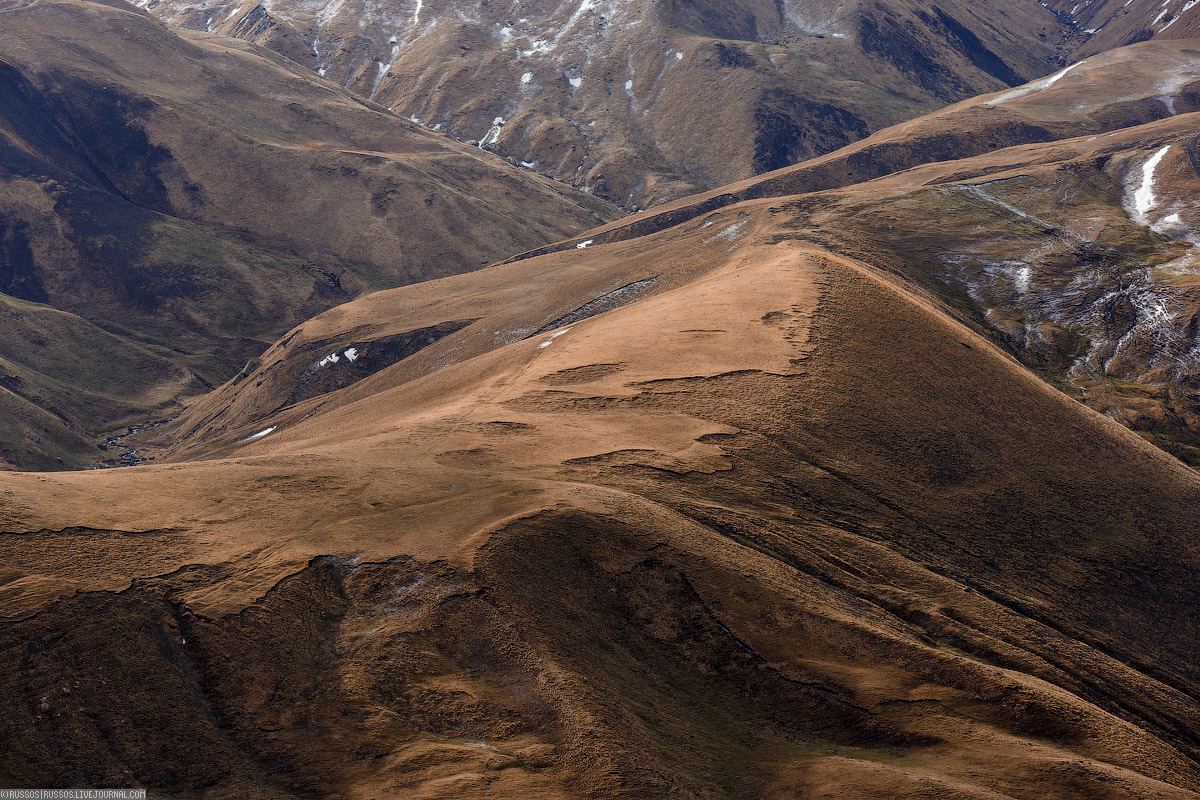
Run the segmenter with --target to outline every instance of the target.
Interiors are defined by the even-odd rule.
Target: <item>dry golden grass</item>
[[[171,796],[850,798],[1196,798],[1200,788],[1198,475],[1184,464],[1038,377],[881,232],[916,219],[959,236],[961,221],[931,217],[945,184],[1029,172],[1029,187],[1060,168],[1107,159],[1076,206],[1114,222],[1121,199],[1100,176],[1122,175],[1165,141],[1184,149],[1195,120],[1183,116],[1106,137],[1018,147],[818,195],[755,200],[683,216],[679,225],[513,261],[474,273],[364,296],[303,323],[263,354],[258,367],[195,403],[157,442],[161,464],[100,473],[0,474],[0,652],[7,662],[0,689],[13,712],[0,718],[0,781],[9,785],[134,784]],[[1015,243],[1037,225],[975,210],[984,242],[1004,224]],[[1163,196],[1193,187],[1186,159],[1164,164]]]

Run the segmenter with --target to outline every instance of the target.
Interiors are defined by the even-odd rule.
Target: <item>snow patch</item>
[[[1157,32],[1160,34],[1169,28],[1177,21],[1188,11],[1197,4],[1200,0],[1188,0],[1175,16]]]
[[[842,30],[841,17],[845,16],[843,4],[839,3],[835,9],[822,12],[816,8],[817,4],[804,0],[787,0],[783,3],[785,15],[790,22],[802,31],[810,35],[828,36],[833,38],[842,39],[848,38],[848,34]]]
[[[539,349],[543,349],[551,345],[554,340],[572,330],[569,327],[550,334],[548,338],[538,345]]]
[[[533,42],[528,49],[520,52],[521,57],[527,58],[531,56],[555,51],[563,40],[579,25],[585,15],[599,6],[598,0],[583,0],[563,26],[559,29],[551,40],[538,39]]]
[[[502,128],[505,122],[504,118],[499,116],[494,118],[492,126],[487,133],[479,142],[477,148],[481,149],[498,141]]]
[[[1200,77],[1200,62],[1191,59],[1186,63],[1179,65],[1153,87],[1153,91],[1158,93],[1158,99],[1164,104],[1171,115],[1177,114],[1175,103],[1176,96],[1182,88]]]
[[[1154,226],[1156,230],[1180,226],[1183,226],[1183,220],[1178,212],[1174,212],[1163,218]]]
[[[400,44],[393,44],[389,60],[385,63],[378,64],[378,72],[371,89],[368,99],[373,99],[380,84],[385,76],[389,73],[393,66],[400,49]]]
[[[1155,172],[1159,164],[1170,149],[1170,145],[1166,145],[1156,152],[1143,164],[1141,174],[1141,181],[1132,194],[1132,212],[1136,220],[1143,224],[1147,224],[1147,214],[1159,203],[1155,194]]]
[[[345,5],[345,0],[333,0],[327,4],[316,14],[316,22],[319,27],[323,27],[329,24],[338,14]]]
[[[993,105],[1006,102],[1013,99],[1044,90],[1052,86],[1077,67],[1086,62],[1081,61],[1067,67],[1052,75],[1004,93],[985,102],[986,105]]]
[[[593,244],[594,240],[593,239],[589,239],[576,245],[576,249],[584,249]]]
[[[264,437],[276,430],[275,425],[267,428],[241,440],[243,442],[253,441]]]
[[[1032,267],[1025,265],[1018,268],[1013,275],[1014,285],[1019,294],[1024,295],[1028,293],[1029,285],[1032,275]]]
[[[720,240],[732,242],[746,235],[749,220],[742,220],[728,226],[712,236],[704,240],[704,244],[708,244],[714,241]]]

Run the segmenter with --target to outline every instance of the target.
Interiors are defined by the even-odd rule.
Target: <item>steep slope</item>
[[[399,113],[630,208],[643,208],[829,152],[881,128],[974,95],[1016,85],[1051,72],[1073,27],[1036,2],[973,3],[949,0],[933,5],[906,0],[732,2],[623,0],[520,3],[468,3],[457,0],[346,0],[327,4],[280,0],[260,4],[211,0],[138,0],[137,5],[179,26],[237,36],[266,46]]]
[[[1152,39],[1189,39],[1197,37],[1197,30],[1200,26],[1200,14],[1191,0],[1092,0],[1092,2],[1074,3],[1067,0],[1052,0],[1045,5],[1056,11],[1062,20],[1081,32],[1074,51],[1077,57],[1085,57],[1115,47]]]
[[[905,196],[871,202],[846,196],[829,217],[842,225],[851,217],[876,257],[888,257],[948,299],[966,318],[1064,391],[1128,426],[1193,465],[1200,464],[1200,408],[1195,394],[1200,307],[1196,290],[1197,232],[1200,221],[1193,203],[1199,177],[1194,114],[1115,134],[1072,140],[1055,149],[1020,148],[995,154],[972,181],[961,171],[948,183],[944,171],[929,166],[889,180],[904,186]],[[924,182],[928,190],[909,191]]]
[[[16,712],[0,719],[0,779],[7,785],[131,784],[179,795],[489,797],[1197,797],[1200,784],[1198,475],[1118,424],[1052,387],[1002,349],[920,257],[922,229],[984,190],[1017,208],[989,179],[1089,167],[1090,190],[1064,194],[1063,211],[1119,227],[1104,180],[1142,169],[1142,153],[1185,146],[1195,120],[1181,116],[1104,137],[1017,148],[816,195],[747,201],[645,236],[569,249],[356,299],[300,326],[263,355],[260,366],[188,410],[174,463],[95,473],[0,474],[3,561],[2,694]],[[993,202],[953,210],[984,244],[1007,222],[1009,236],[1056,235]],[[1159,197],[1195,184],[1180,168]],[[1175,246],[1150,230],[1139,242],[1147,251]]]
[[[24,409],[5,418],[6,462],[26,468],[85,463],[100,454],[88,440],[226,379],[289,326],[363,291],[461,272],[615,218],[619,212],[605,204],[392,116],[267,51],[244,43],[176,31],[129,7],[55,0],[4,7],[0,41],[0,293],[25,303],[21,326],[0,332],[0,366],[8,401]],[[89,357],[63,361],[44,351],[31,366],[31,337],[68,351],[104,341]],[[70,430],[70,458],[37,445],[42,438],[64,447]],[[132,391],[127,382],[135,371],[141,388]]]
[[[169,354],[135,343],[70,313],[0,294],[0,376],[2,412],[0,416],[0,463],[31,468],[83,468],[103,457],[116,455],[97,450],[97,438],[101,431],[111,430],[114,421],[138,419],[148,409],[161,409],[182,395],[198,391],[194,375]]]

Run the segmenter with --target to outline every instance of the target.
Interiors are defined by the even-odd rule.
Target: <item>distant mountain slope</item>
[[[1192,39],[1200,35],[1200,10],[1192,0],[1094,0],[1078,3],[1071,0],[1051,0],[1045,4],[1082,33],[1073,51],[1075,57],[1080,58],[1120,46],[1152,39]]]
[[[138,5],[179,26],[236,36],[262,44],[395,111],[630,208],[643,208],[829,152],[879,129],[967,97],[1022,83],[1053,71],[1074,32],[1071,24],[1035,2],[981,3],[947,0],[932,5],[911,0],[872,0],[801,2],[674,0],[566,0],[562,2],[470,3],[459,0],[342,0],[326,3],[279,0],[261,3],[214,0],[139,0]]]
[[[176,31],[127,6],[53,0],[0,8],[0,289],[22,322],[0,332],[0,382],[13,409],[0,425],[4,462],[26,468],[82,465],[105,456],[93,447],[102,432],[170,407],[180,397],[224,381],[282,331],[308,316],[364,291],[465,271],[620,216],[607,204],[392,116],[267,51],[245,43]],[[91,343],[101,347],[84,359],[34,357],[40,342],[63,354]],[[143,382],[136,390],[120,382],[136,373]]]
[[[568,249],[587,239],[599,244],[640,236],[670,227],[742,200],[787,196],[850,186],[923,165],[982,155],[1016,145],[1047,142],[1108,133],[1200,109],[1200,46],[1183,40],[1136,44],[1095,56],[1014,89],[972,98],[910,121],[898,124],[832,153],[636,214],[570,239],[513,258],[524,258],[559,249]]]

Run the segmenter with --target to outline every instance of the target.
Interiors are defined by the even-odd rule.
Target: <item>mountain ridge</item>
[[[1195,536],[1200,477],[1192,467],[1200,418],[1191,395],[1197,372],[1197,95],[1192,44],[1150,41],[940,110],[823,157],[495,259],[496,264],[353,297],[298,323],[172,421],[121,440],[155,459],[123,470],[0,473],[0,652],[13,667],[0,673],[0,784],[16,786],[126,785],[179,797],[646,798],[1197,798],[1200,794],[1200,547]],[[71,315],[30,301],[0,298],[14,340],[61,329],[54,354],[22,361],[30,372],[86,356],[60,344],[70,338],[120,348]],[[359,131],[344,153],[277,147],[281,158],[351,158],[360,171],[378,152]],[[516,168],[500,167],[498,202],[531,203]],[[119,395],[148,378],[124,374],[87,384],[96,396]],[[254,49],[195,34],[204,46]],[[303,125],[302,105],[277,125]],[[159,361],[130,361],[154,378]]]
[[[276,780],[459,797],[529,790],[551,796],[638,796],[674,785],[687,796],[723,791],[781,797],[805,787],[845,793],[919,794],[923,781],[964,798],[1035,786],[1089,797],[1111,784],[1136,796],[1193,796],[1195,704],[1187,572],[1197,563],[1185,519],[1200,486],[1193,471],[1049,386],[896,277],[817,248],[771,242],[787,223],[756,200],[743,237],[702,243],[710,230],[659,233],[661,259],[697,247],[677,288],[396,385],[367,387],[327,412],[265,434],[224,459],[84,474],[3,475],[9,531],[22,531],[19,565],[39,559],[38,573],[8,583],[9,607],[29,609],[3,628],[15,636],[48,635],[72,609],[90,607],[98,622],[56,652],[87,645],[141,607],[219,709],[247,708],[216,727],[236,743],[237,759],[271,759]],[[115,555],[142,541],[145,579],[117,595],[94,592],[123,578],[72,574],[56,552],[84,540]],[[397,755],[363,762],[336,749],[308,767],[292,757],[308,713],[361,746]],[[617,244],[584,250],[593,267],[633,275]],[[233,763],[215,751],[167,748],[170,764]],[[153,680],[179,720],[194,719],[174,681]],[[133,484],[152,490],[119,508],[94,503]],[[348,695],[333,688],[322,662],[355,675]],[[758,722],[720,732],[729,703]],[[548,682],[533,706],[522,700],[526,673]],[[331,619],[301,644],[281,631]],[[348,702],[368,723],[340,723],[335,709]],[[47,701],[64,722],[74,718],[56,689]],[[70,690],[105,704],[90,677]],[[788,609],[780,619],[760,613],[768,595]],[[153,766],[140,764],[137,777],[164,787]],[[223,786],[255,785],[238,766]],[[118,681],[123,700],[139,703],[142,691]],[[139,519],[139,531],[115,536],[123,518]],[[310,654],[292,668],[284,646]],[[992,758],[968,744],[981,736]],[[580,257],[554,253],[562,268]],[[546,592],[528,593],[531,574]]]

